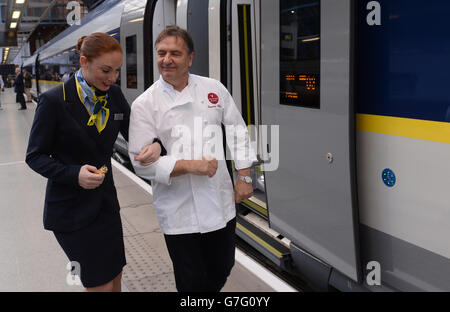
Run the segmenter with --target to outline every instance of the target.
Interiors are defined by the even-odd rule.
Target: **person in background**
[[[27,108],[24,96],[24,86],[23,75],[19,67],[17,67],[15,71],[16,73],[16,77],[14,83],[14,90],[16,93],[16,102],[20,103],[21,107],[20,106],[19,110],[26,110]]]
[[[22,70],[23,75],[25,92],[27,98],[26,102],[29,103],[33,102],[32,101],[31,93],[30,91],[32,87],[32,76],[30,72],[29,72],[25,69]]]
[[[2,75],[0,75],[0,86],[1,92],[4,92],[4,86],[5,86]],[[1,95],[0,98],[0,110],[2,110],[1,103]]]
[[[12,74],[8,74],[6,79],[7,81],[7,87],[9,88],[13,86],[14,82]]]

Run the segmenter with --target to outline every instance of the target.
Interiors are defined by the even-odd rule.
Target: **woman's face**
[[[117,51],[105,53],[94,59],[90,61],[84,56],[80,56],[80,62],[83,76],[91,86],[93,86],[99,90],[106,91],[110,88],[111,84],[115,83],[118,77],[120,72],[120,68],[122,64],[122,53]]]

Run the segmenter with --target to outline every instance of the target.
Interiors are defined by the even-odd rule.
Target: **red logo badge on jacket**
[[[218,103],[219,99],[219,97],[214,93],[209,93],[208,95],[208,99],[210,102],[210,103],[214,104],[214,105]]]

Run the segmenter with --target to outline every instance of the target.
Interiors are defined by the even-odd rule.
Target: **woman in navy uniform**
[[[119,87],[113,84],[118,77],[122,63],[123,53],[119,42],[105,33],[94,33],[78,40],[77,50],[80,56],[80,69],[65,83],[41,95],[36,111],[30,135],[26,158],[27,164],[34,170],[48,179],[44,207],[44,228],[53,231],[56,238],[74,267],[78,269],[81,280],[87,291],[120,291],[122,270],[126,263],[122,227],[119,211],[120,208],[111,170],[111,159],[114,143],[120,131],[124,138],[128,141],[128,133],[130,108]],[[153,157],[158,158],[161,151],[160,143],[154,143],[146,147],[154,150]]]

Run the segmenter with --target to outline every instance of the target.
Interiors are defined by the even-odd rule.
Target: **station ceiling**
[[[44,31],[50,27],[54,27],[61,30],[68,26],[67,16],[74,8],[73,4],[74,0],[0,0],[0,41],[1,57],[0,64],[13,63],[20,64],[22,61],[17,59],[18,54],[22,59],[30,55],[30,48],[27,44],[31,38],[33,47],[39,46],[48,41]],[[90,10],[99,5],[104,0],[75,0],[80,6],[81,19]],[[39,33],[32,34],[37,31]]]

